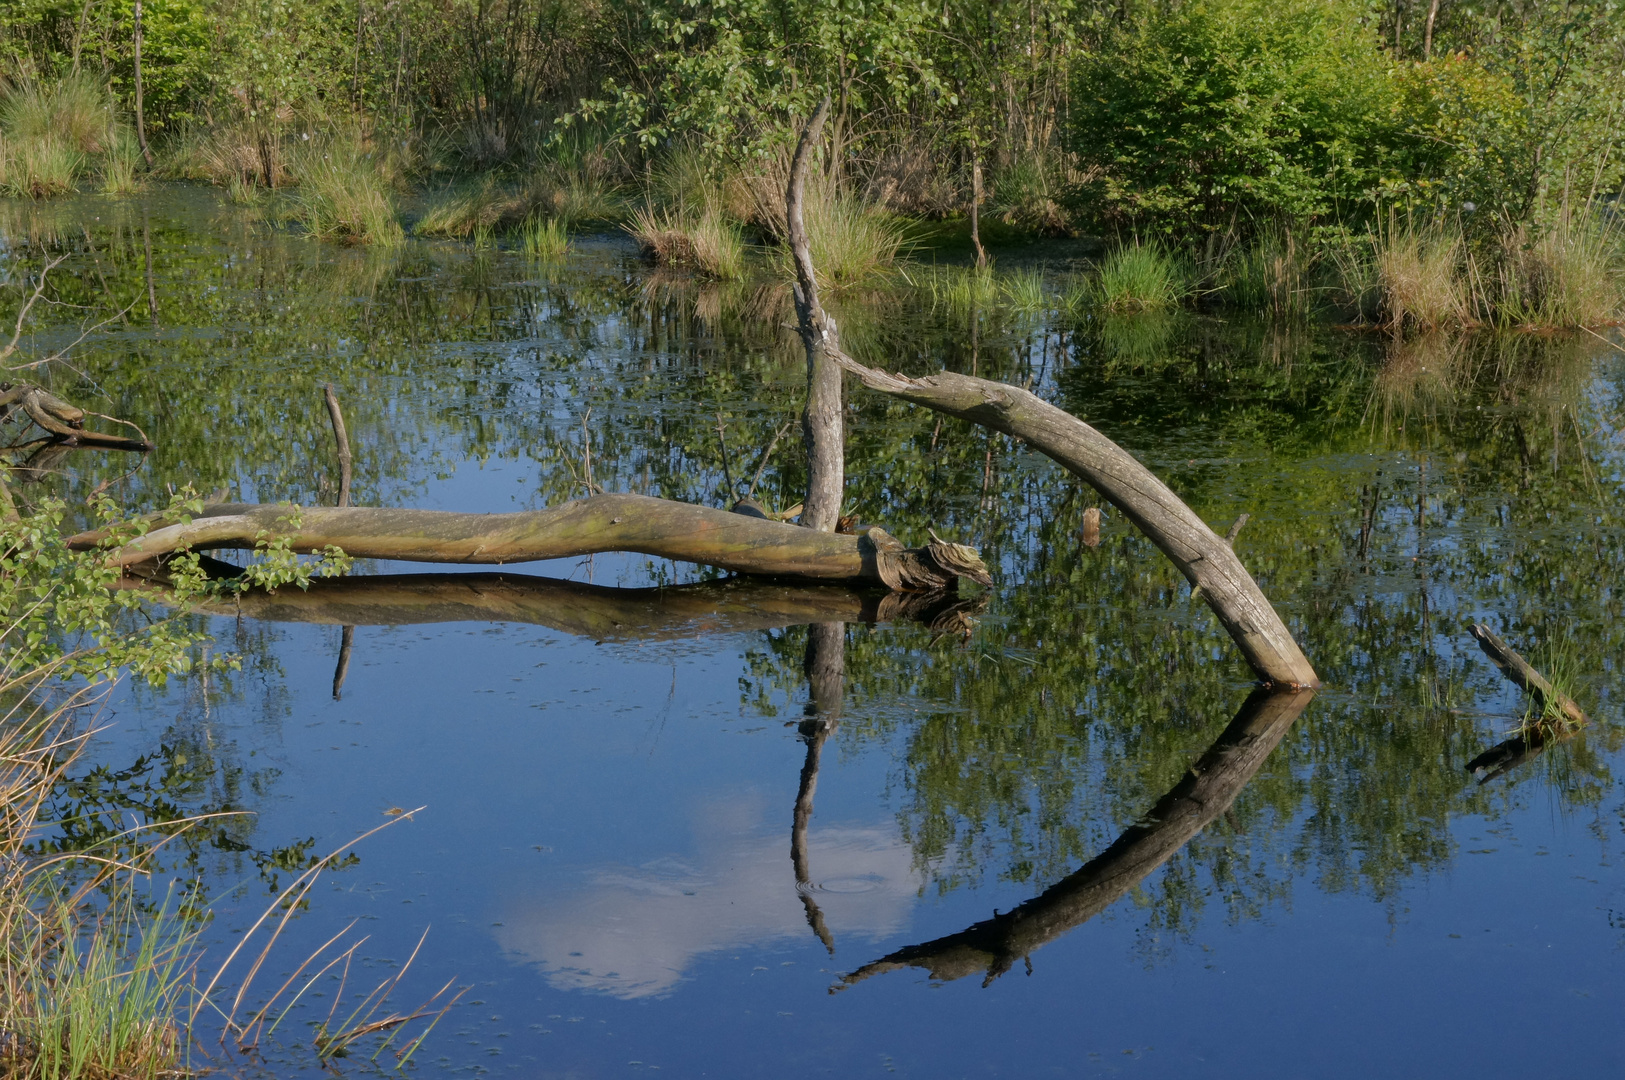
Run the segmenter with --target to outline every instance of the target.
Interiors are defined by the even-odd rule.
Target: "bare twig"
[[[17,349],[26,320],[32,308],[42,296],[46,287],[49,272],[64,262],[69,257],[66,253],[48,262],[41,270],[36,288],[18,314],[12,337],[6,346],[0,349],[0,364],[9,358]]]
[[[735,485],[731,471],[730,455],[725,437],[725,423],[720,410],[717,414],[717,425],[716,430],[718,435],[727,494],[724,501],[736,495]]]
[[[1250,519],[1250,513],[1243,512],[1237,518],[1228,531],[1225,537],[1225,542],[1233,547],[1234,544],[1242,529]]]
[[[777,444],[792,425],[794,421],[787,421],[777,430],[758,460],[745,498],[754,498],[759,482]]]

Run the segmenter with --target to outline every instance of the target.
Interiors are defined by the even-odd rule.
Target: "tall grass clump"
[[[1438,223],[1390,225],[1372,238],[1372,256],[1382,322],[1390,328],[1432,330],[1442,327],[1467,325],[1473,322],[1469,291],[1463,271],[1466,251],[1461,231]]]
[[[1089,288],[1095,304],[1106,311],[1122,313],[1135,311],[1164,310],[1177,306],[1195,290],[1190,269],[1181,259],[1159,243],[1137,241],[1117,247],[1102,260]]]
[[[735,280],[744,275],[744,241],[739,227],[728,220],[718,208],[709,207],[696,216],[686,217],[676,212],[645,207],[635,212],[626,228],[645,255],[661,265],[681,267],[716,280]]]
[[[350,244],[397,245],[405,238],[397,216],[391,187],[359,137],[345,132],[314,141],[296,153],[291,164],[299,186],[291,198],[293,215],[316,238]]]
[[[527,220],[521,230],[521,243],[525,254],[535,259],[554,260],[561,258],[569,252],[570,244],[567,227],[563,219],[534,216]]]
[[[0,192],[17,197],[44,198],[73,190],[79,178],[92,162],[114,150],[122,132],[105,90],[86,74],[72,74],[57,80],[22,79],[0,93]]]
[[[1549,226],[1535,230],[1521,225],[1503,234],[1497,261],[1498,296],[1494,300],[1494,317],[1497,322],[1540,327],[1587,327],[1615,323],[1625,316],[1625,230],[1616,219],[1593,213],[1564,214]]]
[[[1276,227],[1263,230],[1250,245],[1233,253],[1220,272],[1220,297],[1226,306],[1267,315],[1278,320],[1300,319],[1308,316],[1314,307],[1311,275],[1315,261],[1313,252],[1288,228]]]
[[[961,317],[992,306],[999,301],[1001,283],[992,268],[933,267],[919,274],[924,289],[930,294],[932,308],[945,310],[955,317]]]

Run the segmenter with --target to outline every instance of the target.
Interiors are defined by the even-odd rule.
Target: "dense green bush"
[[[1074,86],[1071,144],[1089,174],[1080,197],[1098,217],[1177,234],[1229,227],[1237,219],[1310,218],[1363,198],[1379,178],[1383,149],[1395,141],[1389,63],[1374,36],[1356,23],[1348,9],[1327,0],[1198,0],[1169,13],[1146,9],[1139,18],[1107,34],[1100,48],[1080,65]]]

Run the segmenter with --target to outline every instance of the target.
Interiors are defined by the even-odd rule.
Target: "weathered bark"
[[[1275,693],[1257,689],[1246,701],[1225,731],[1170,792],[1107,849],[1070,876],[1011,911],[977,923],[958,933],[898,950],[845,976],[832,993],[880,973],[909,966],[927,969],[935,979],[952,980],[983,970],[985,987],[1038,948],[1058,938],[1098,914],[1146,878],[1230,806],[1313,697],[1314,690]]]
[[[787,232],[796,273],[794,291],[798,328],[807,358],[808,394],[803,417],[803,429],[808,458],[808,482],[800,521],[804,527],[827,532],[836,530],[844,491],[844,427],[841,368],[831,359],[831,351],[838,351],[838,328],[821,306],[804,219],[805,183],[812,153],[830,109],[827,95],[803,130],[793,158],[787,193]]]
[[[837,351],[834,358],[871,388],[1022,439],[1085,480],[1128,517],[1168,556],[1208,602],[1264,685],[1302,687],[1320,684],[1315,671],[1263,593],[1224,538],[1215,534],[1180,498],[1139,461],[1094,428],[1026,390],[996,382],[945,372],[917,379],[871,369]]]
[[[39,387],[24,383],[15,385],[0,383],[0,420],[4,420],[13,409],[19,409],[35,424],[48,433],[58,445],[139,451],[150,451],[154,448],[151,442],[95,432],[84,427],[87,412]]]
[[[743,574],[879,583],[901,591],[927,591],[952,585],[962,575],[989,586],[992,581],[972,549],[940,541],[910,550],[875,527],[862,536],[826,533],[716,509],[637,495],[619,494],[588,497],[543,510],[508,514],[476,514],[408,509],[294,507],[281,504],[210,504],[191,522],[151,521],[148,533],[107,552],[108,564],[125,567],[184,550],[251,549],[275,536],[296,553],[318,553],[335,547],[355,558],[497,565],[625,551],[703,564]],[[67,539],[73,550],[90,550],[110,543],[108,530],[94,530]]]
[[[1571,724],[1581,727],[1589,722],[1588,717],[1573,700],[1551,685],[1545,677],[1486,626],[1474,623],[1468,631],[1478,642],[1485,653],[1511,681],[1532,695],[1543,712],[1555,709]]]

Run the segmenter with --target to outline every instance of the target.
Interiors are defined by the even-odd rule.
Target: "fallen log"
[[[918,378],[890,374],[862,365],[843,353],[833,352],[834,359],[870,388],[1022,439],[1086,481],[1130,519],[1168,556],[1208,603],[1265,686],[1318,687],[1319,678],[1287,628],[1224,537],[1215,534],[1173,491],[1135,458],[1093,427],[1022,388],[949,372]]]
[[[60,445],[143,452],[155,449],[152,443],[144,437],[137,439],[106,434],[85,428],[83,423],[89,413],[39,387],[24,383],[15,385],[0,382],[0,421],[6,419],[14,409],[19,410]]]
[[[824,532],[717,509],[632,494],[590,496],[538,511],[503,514],[478,514],[410,509],[353,507],[336,508],[227,503],[208,505],[191,521],[152,520],[150,532],[108,551],[108,564],[125,567],[182,550],[253,549],[274,536],[296,553],[315,553],[336,547],[352,558],[497,565],[625,551],[716,567],[741,574],[883,584],[898,591],[927,591],[952,587],[962,575],[987,586],[992,580],[973,549],[939,541],[911,550],[876,527],[859,536]],[[114,542],[109,530],[95,530],[68,538],[74,550],[90,550]]]
[[[1071,875],[1016,908],[945,937],[899,949],[843,977],[832,994],[883,972],[912,966],[925,969],[937,980],[954,980],[984,970],[984,988],[1038,948],[1058,938],[1105,909],[1146,878],[1230,806],[1314,696],[1314,690],[1272,693],[1259,689],[1251,695],[1219,738],[1183,777],[1150,811],[1098,856]]]

